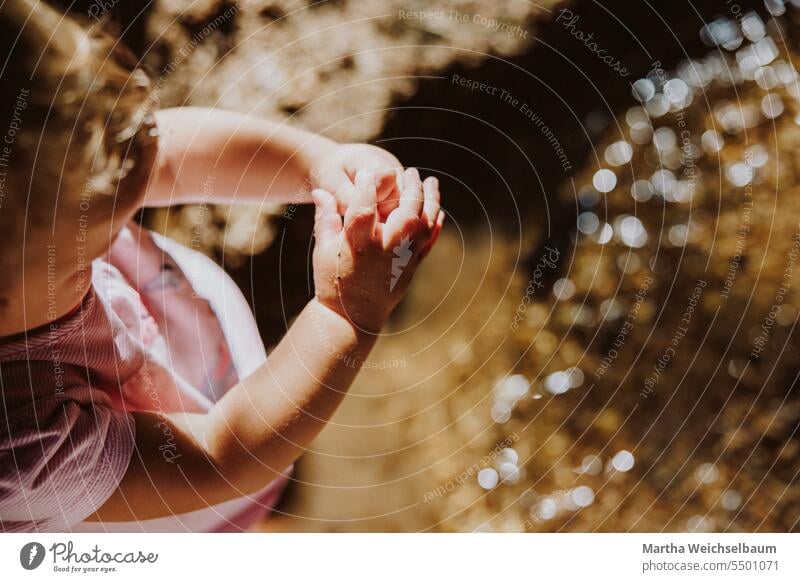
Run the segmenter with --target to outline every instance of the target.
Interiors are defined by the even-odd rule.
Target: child
[[[339,145],[319,136],[237,114],[194,108],[155,111],[148,80],[122,48],[35,0],[7,0],[0,8],[0,37],[6,59],[1,72],[0,132],[7,131],[0,146],[0,223],[4,238],[0,292],[0,524],[3,531],[240,531],[274,504],[287,478],[287,471],[336,410],[392,309],[401,300],[417,265],[433,245],[442,226],[437,180],[406,170],[386,151],[367,145]],[[247,303],[224,272],[203,255],[134,225],[132,218],[140,207],[197,202],[201,192],[204,203],[243,203],[315,201],[316,213],[313,265],[316,293],[267,360]],[[413,253],[405,268],[391,268],[397,248]],[[203,187],[211,176],[215,193]]]

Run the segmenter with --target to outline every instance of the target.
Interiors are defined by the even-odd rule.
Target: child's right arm
[[[407,170],[400,205],[382,225],[377,222],[375,182],[363,171],[356,178],[357,203],[352,204],[342,222],[332,194],[318,190],[313,194],[317,209],[314,260],[316,298],[307,305],[263,367],[231,389],[207,414],[169,414],[136,413],[136,450],[119,488],[89,520],[110,522],[141,520],[194,511],[260,490],[296,460],[329,420],[359,370],[386,318],[402,297],[417,265],[431,247],[442,226],[437,180],[429,178],[422,185],[416,170]],[[397,247],[409,249],[412,254],[402,273],[393,280],[392,265]],[[173,461],[162,457],[159,447],[171,433],[178,447]]]

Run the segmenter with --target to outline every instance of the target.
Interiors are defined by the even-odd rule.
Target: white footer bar
[[[439,580],[477,581],[512,580],[536,580],[549,575],[561,580],[641,580],[800,581],[800,534],[787,534],[104,534],[1,534],[0,539],[0,577],[4,580],[54,580],[79,579],[132,580],[166,580],[168,576],[200,576],[199,580],[219,580],[226,582],[290,579],[359,582],[425,582]]]

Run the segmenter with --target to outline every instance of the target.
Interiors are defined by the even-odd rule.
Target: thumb
[[[311,195],[315,205],[315,235],[318,240],[326,240],[335,236],[342,230],[342,221],[337,211],[337,204],[333,194],[319,188],[312,191]]]

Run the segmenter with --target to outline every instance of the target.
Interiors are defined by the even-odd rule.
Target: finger
[[[400,240],[404,238],[409,238],[415,241],[414,249],[417,249],[427,242],[427,235],[425,234],[428,230],[427,225],[423,224],[422,218],[409,210],[398,206],[388,217],[381,231],[383,244],[385,249],[389,249],[397,245]]]
[[[405,171],[402,165],[392,156],[391,157],[397,165],[393,167],[395,172],[396,178],[396,183],[398,191],[398,194],[403,191],[405,178],[404,177]]]
[[[385,168],[376,170],[374,173],[377,191],[377,198],[378,202],[382,202],[391,196],[393,192],[397,192],[397,196],[399,197],[399,190],[397,186],[397,175],[394,168]]]
[[[342,229],[342,221],[337,211],[337,205],[336,200],[332,194],[322,189],[314,189],[311,194],[315,205],[315,236],[320,240],[326,240],[339,234]]]
[[[420,260],[426,257],[436,243],[437,240],[442,229],[445,218],[445,212],[441,211],[438,216],[437,220],[432,232],[430,239],[426,245],[422,250],[420,254]]]
[[[373,237],[375,231],[377,208],[377,198],[376,186],[374,178],[368,170],[359,170],[356,175],[355,191],[354,198],[346,212],[344,220],[344,225],[349,235],[362,239],[368,239]]]
[[[423,198],[422,187],[418,171],[414,168],[410,168],[405,171],[404,180],[404,188],[400,197],[399,207],[407,210],[418,216],[422,212],[424,199]]]
[[[378,184],[378,203],[379,219],[384,220],[398,207],[402,189],[397,178],[397,172],[392,171],[390,175],[383,175],[381,180]]]
[[[440,202],[439,183],[437,177],[428,177],[423,184],[424,201],[423,214],[427,219],[429,227],[433,228],[437,221],[440,208]]]
[[[337,204],[337,209],[339,213],[343,215],[350,206],[355,197],[355,187],[351,179],[345,171],[338,171],[330,177],[330,184],[333,190]]]
[[[386,219],[399,205],[401,194],[404,188],[404,176],[405,170],[394,156],[385,152],[388,157],[390,162],[394,165],[395,185],[390,193],[379,205],[379,211],[381,219]]]

